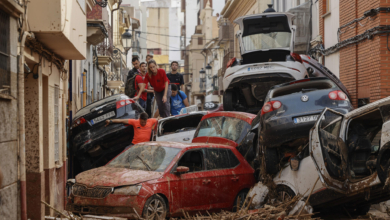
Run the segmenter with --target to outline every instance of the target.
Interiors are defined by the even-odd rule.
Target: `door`
[[[210,192],[209,199],[210,208],[216,211],[228,208],[232,205],[235,198],[239,191],[243,181],[246,182],[245,178],[240,171],[234,170],[240,163],[238,159],[230,149],[218,148],[207,148],[206,151],[206,158],[205,160],[208,178],[210,182],[208,186]]]
[[[327,108],[322,113],[310,133],[310,154],[315,164],[321,180],[327,187],[341,193],[347,193],[348,187],[347,172],[348,150],[344,142],[340,137],[340,130],[344,117],[342,114]],[[312,178],[313,184],[316,178]]]
[[[180,211],[183,209],[191,214],[201,209],[199,208],[206,204],[208,200],[209,191],[207,186],[208,180],[205,176],[204,151],[201,149],[197,149],[195,150],[190,150],[184,153],[182,157],[179,160],[176,167],[173,168],[175,171],[177,166],[184,166],[189,168],[189,172],[182,174],[177,174],[180,179],[179,190],[179,200],[180,207],[175,211]]]

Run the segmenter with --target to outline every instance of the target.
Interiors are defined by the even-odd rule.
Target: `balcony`
[[[103,42],[105,38],[109,37],[108,32],[108,31],[105,25],[104,20],[108,19],[107,11],[105,9],[103,12],[103,8],[98,5],[95,5],[90,12],[87,13],[87,41],[93,45],[97,45]]]
[[[83,10],[78,3],[77,0],[35,0],[29,2],[28,7],[29,7],[28,18],[29,27],[37,39],[39,41],[46,47],[56,54],[65,59],[82,60],[86,58],[86,47],[85,43],[86,33],[86,16]]]

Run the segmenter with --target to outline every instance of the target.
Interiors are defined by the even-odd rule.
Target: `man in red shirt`
[[[149,92],[153,92],[153,90],[148,90],[148,83],[145,83],[146,67],[146,63],[144,62],[143,61],[140,65],[140,73],[136,76],[135,81],[136,96],[132,99],[137,100],[138,100],[139,103],[144,110],[146,110],[147,106],[147,93]]]
[[[134,136],[132,141],[132,145],[138,144],[139,143],[146,142],[150,141],[152,131],[157,122],[158,119],[154,118],[148,119],[148,114],[144,112],[140,114],[140,116],[139,120],[135,119],[118,119],[106,120],[106,126],[107,126],[112,123],[120,123],[128,125],[132,125],[134,129]]]

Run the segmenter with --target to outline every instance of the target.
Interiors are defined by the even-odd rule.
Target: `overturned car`
[[[242,60],[234,58],[229,62],[227,68],[223,81],[224,90],[223,103],[224,110],[229,111],[241,111],[253,113],[257,113],[263,105],[265,97],[268,91],[272,86],[309,77],[300,55],[294,53],[294,44],[296,28],[291,22],[295,15],[288,13],[280,13],[272,12],[246,16],[238,18],[235,22],[239,25],[240,29],[237,34],[239,41]]]
[[[370,205],[390,199],[390,195],[388,191],[390,159],[390,96],[352,111],[346,114],[327,108],[321,113],[310,133],[309,145],[301,149],[297,155],[282,163],[282,170],[273,178],[277,191],[291,197],[298,194],[309,196],[311,189],[313,188],[309,201],[310,205],[317,211],[331,207],[340,206],[357,214],[365,214],[369,209]],[[251,193],[255,206],[260,206],[270,189],[259,183]]]
[[[126,148],[132,141],[134,133],[132,126],[126,126],[122,124],[114,124],[109,127],[105,127],[105,120],[110,119],[135,119],[139,118],[139,113],[145,112],[140,105],[132,100],[127,96],[123,94],[117,94],[92,103],[81,109],[75,114],[70,131],[69,138],[70,150],[69,148],[70,164],[70,176],[73,177],[83,171],[104,165]]]

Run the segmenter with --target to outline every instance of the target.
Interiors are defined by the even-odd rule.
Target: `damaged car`
[[[272,86],[288,82],[307,78],[308,74],[300,55],[294,53],[294,45],[296,32],[296,28],[292,21],[295,15],[290,13],[283,13],[270,12],[266,13],[244,16],[234,20],[238,24],[240,29],[236,35],[239,40],[240,49],[242,60],[234,58],[228,63],[226,72],[223,79],[224,94],[223,99],[223,108],[227,111],[240,111],[254,113],[258,113],[261,109],[268,91]]]
[[[207,114],[207,111],[195,111],[187,114],[173,116],[161,119],[158,121],[157,130],[155,137],[154,136],[155,141],[171,141],[180,142],[191,143],[195,132],[203,116]]]
[[[132,141],[134,133],[132,126],[126,126],[122,124],[114,124],[109,127],[105,127],[105,120],[110,119],[138,119],[140,114],[144,111],[142,107],[127,96],[123,94],[117,94],[92,103],[81,109],[75,114],[70,131],[69,141],[70,147],[69,151],[70,159],[70,176],[73,177],[83,171],[104,165],[124,150],[126,146],[130,145]]]
[[[309,146],[303,148],[293,157],[281,164],[282,170],[272,179],[279,193],[291,198],[299,193],[307,198],[312,190],[309,202],[315,212],[337,206],[343,208],[352,214],[364,214],[368,212],[370,205],[390,199],[389,188],[390,146],[390,96],[345,114],[326,107],[319,116],[310,132]],[[255,205],[259,206],[266,196],[269,189],[259,182],[251,194]]]
[[[309,133],[311,129],[321,113],[325,108],[329,108],[344,114],[350,112],[353,108],[346,94],[342,91],[338,85],[328,78],[324,77],[317,77],[294,81],[275,86],[270,89],[265,99],[265,103],[262,109],[257,115],[260,119],[259,140],[259,146],[264,155],[266,172],[273,175],[279,171],[279,162],[282,160],[287,160],[297,154],[300,149],[309,143]]]
[[[214,113],[209,113],[203,117],[195,133],[192,143],[209,143],[229,145],[236,148],[244,157],[252,167],[257,168],[258,166],[258,160],[256,160],[257,150],[258,124],[259,126],[258,120],[254,120],[257,115],[241,112],[216,112]]]
[[[122,153],[105,166],[90,170],[77,175],[74,183],[71,187],[71,195],[68,199],[67,210],[77,214],[89,214],[122,217],[130,219],[164,219],[168,217],[182,217],[184,212],[190,215],[209,212],[218,212],[222,210],[235,210],[238,205],[242,206],[248,192],[255,182],[253,175],[254,171],[236,148],[226,145],[198,143],[193,144],[169,142],[146,142],[133,146]]]

